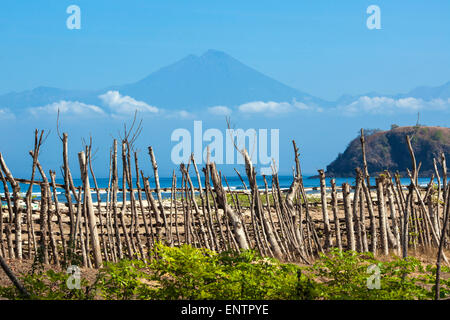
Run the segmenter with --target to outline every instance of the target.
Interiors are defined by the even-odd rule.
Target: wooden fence
[[[62,169],[65,184],[56,184],[54,171],[44,172],[38,158],[44,134],[35,131],[35,149],[29,153],[33,160],[31,179],[14,178],[0,152],[0,177],[4,188],[0,224],[0,254],[4,257],[19,259],[40,259],[43,263],[61,265],[77,264],[98,268],[106,261],[116,261],[126,258],[151,259],[153,246],[157,241],[176,247],[185,243],[217,251],[255,249],[263,255],[294,262],[311,263],[318,254],[334,247],[344,250],[369,251],[379,255],[395,254],[406,257],[409,249],[449,248],[449,233],[446,229],[449,213],[450,186],[447,182],[447,170],[444,154],[435,163],[435,171],[427,187],[419,187],[417,178],[420,167],[416,165],[413,151],[408,136],[406,142],[410,149],[412,163],[409,186],[402,186],[398,175],[393,176],[388,172],[377,177],[375,185],[371,186],[365,158],[364,133],[361,134],[363,169],[355,168],[355,187],[345,183],[338,187],[334,178],[327,187],[324,170],[319,170],[320,187],[308,189],[304,187],[297,147],[293,141],[295,168],[290,189],[281,189],[276,172],[269,176],[263,176],[265,187],[260,189],[256,182],[256,172],[245,149],[240,151],[244,158],[248,186],[236,170],[243,184],[243,191],[230,190],[226,177],[222,175],[214,163],[208,161],[201,174],[192,155],[189,163],[180,165],[179,175],[173,172],[171,188],[160,188],[157,161],[152,147],[148,147],[148,156],[153,168],[153,179],[147,178],[139,168],[138,154],[132,148],[133,140],[127,136],[119,142],[115,139],[111,148],[108,187],[102,190],[98,186],[91,161],[91,144],[78,154],[82,186],[75,187],[68,161],[68,137],[65,133],[61,138],[63,146]],[[41,199],[37,202],[32,196],[33,185],[40,185]],[[57,195],[57,188],[64,191],[66,201],[60,201]],[[320,191],[320,197],[311,198],[310,190]],[[101,191],[106,192],[106,201],[101,201]],[[181,178],[181,188],[177,187],[177,180]],[[28,185],[26,192],[19,185]],[[36,180],[36,168],[41,178]],[[164,190],[169,196],[163,197]]]

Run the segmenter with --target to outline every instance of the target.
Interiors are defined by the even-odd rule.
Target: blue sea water
[[[238,176],[230,176],[222,180],[224,187],[227,187],[227,182],[231,190],[243,190],[244,188],[243,184]],[[163,191],[163,197],[170,197],[170,189],[172,186],[172,177],[160,177],[160,188],[169,188],[169,191]],[[319,178],[305,176],[303,181],[305,188],[316,188],[320,187],[320,182]],[[293,180],[293,176],[278,176],[280,188],[285,189],[289,188]],[[346,178],[335,178],[338,187],[344,183],[348,183],[351,185],[355,185],[355,178],[351,177]],[[97,178],[97,184],[100,189],[104,189],[108,188],[108,178]],[[40,185],[33,185],[32,193],[35,200],[40,199]],[[60,188],[57,188],[58,199],[63,202],[66,202],[64,190]],[[266,189],[262,176],[258,176],[257,179],[258,187],[262,190]],[[419,184],[422,186],[426,186],[429,182],[430,178],[419,178]],[[29,185],[21,183],[20,185],[23,195],[27,192]],[[107,194],[105,190],[101,190],[100,193],[102,202],[107,200]],[[269,191],[272,186],[272,176],[266,176]],[[74,179],[75,188],[83,185],[81,179]],[[409,178],[401,178],[401,182],[403,185],[407,185],[411,182]],[[191,177],[194,187],[198,187],[197,176]],[[155,187],[155,182],[152,176],[149,180],[151,189]],[[177,187],[181,189],[181,177],[177,177]],[[3,184],[0,183],[0,190],[1,196],[4,196],[4,189]],[[64,184],[63,179],[56,179],[56,184]],[[249,183],[245,176],[243,178],[248,189],[249,187]],[[331,178],[326,178],[326,183],[329,188]],[[92,195],[94,201],[98,200],[95,192],[94,191]],[[118,195],[118,200],[121,201],[123,196],[121,191]],[[122,180],[119,178],[119,189],[122,189]],[[94,182],[91,178],[90,183],[92,189],[94,186]],[[371,184],[375,185],[375,179],[371,177]],[[11,186],[8,184],[9,192],[13,192]],[[309,192],[313,193],[318,192],[317,190],[310,190]],[[137,181],[133,180],[134,188]],[[204,186],[204,180],[201,181],[203,188]],[[127,199],[129,199],[129,195],[127,192]],[[145,199],[144,191],[142,194]],[[144,184],[140,181],[141,186]],[[435,178],[435,183],[437,182]]]

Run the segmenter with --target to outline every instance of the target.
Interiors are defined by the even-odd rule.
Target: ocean
[[[226,177],[230,190],[243,190],[244,187],[239,177],[235,176]],[[108,178],[97,178],[97,184],[100,189],[101,201],[106,201],[107,197],[107,193],[104,189],[108,188]],[[172,186],[172,177],[160,177],[160,188],[169,188],[169,191],[162,191],[163,197],[170,197],[170,189]],[[304,176],[304,187],[309,188],[320,187],[320,182],[319,178]],[[278,176],[281,189],[288,189],[293,181],[293,176]],[[355,178],[349,177],[347,178],[335,178],[338,188],[344,183],[348,183],[355,186]],[[32,194],[35,200],[39,200],[41,194],[39,185],[33,185]],[[57,188],[58,200],[62,202],[66,202],[63,188]],[[265,190],[265,185],[262,176],[257,176],[257,183],[260,190]],[[419,185],[424,186],[428,185],[430,178],[418,178]],[[23,197],[29,188],[28,184],[21,183],[20,186]],[[400,178],[402,185],[409,185],[411,179],[407,178]],[[74,179],[75,188],[83,185],[81,179]],[[191,179],[193,183],[194,187],[198,187],[197,176],[192,176]],[[271,176],[266,177],[269,190],[271,189],[272,183]],[[155,187],[155,182],[152,176],[149,180],[151,189]],[[181,176],[177,176],[177,187],[181,189]],[[4,198],[4,187],[0,182],[0,195]],[[64,179],[56,179],[56,184],[64,184]],[[331,178],[326,178],[327,187],[331,186],[330,182]],[[94,191],[92,195],[94,202],[98,198]],[[90,178],[90,187],[94,188],[94,181]],[[121,201],[123,196],[120,191],[118,195],[118,200]],[[243,176],[245,184],[249,188],[248,180]],[[119,189],[122,189],[122,180],[119,178]],[[318,193],[318,190],[309,190],[308,193]],[[375,185],[375,178],[371,178],[371,185]],[[222,179],[224,187],[228,188],[224,178]],[[8,184],[10,195],[12,192],[12,187]],[[204,180],[201,181],[203,188],[204,186]],[[143,184],[141,179],[140,183],[142,188]],[[134,188],[136,181],[133,180]],[[145,199],[144,191],[142,194]],[[128,193],[126,198],[129,199]]]

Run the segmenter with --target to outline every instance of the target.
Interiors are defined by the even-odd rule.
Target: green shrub
[[[312,298],[312,291],[308,291],[310,284],[305,276],[299,273],[300,268],[292,264],[283,264],[274,259],[263,258],[253,251],[244,251],[240,253],[228,252],[219,254],[208,249],[199,249],[184,245],[179,248],[172,248],[161,245],[157,245],[155,249],[158,258],[150,264],[151,273],[149,279],[155,286],[148,291],[148,297],[154,299],[228,299],[232,300],[249,299],[287,299]]]
[[[436,130],[431,137],[434,140],[440,142],[438,141],[443,141],[444,139],[443,131],[439,130]]]
[[[301,267],[293,264],[283,263],[275,259],[262,257],[252,250],[219,253],[186,245],[179,247],[169,247],[157,243],[151,255],[157,258],[150,261],[124,260],[116,263],[108,262],[99,271],[95,282],[90,285],[86,279],[81,279],[81,289],[69,289],[66,283],[70,274],[50,270],[45,272],[41,271],[21,275],[20,280],[31,295],[31,299],[88,299],[101,298],[111,300],[150,299],[216,299],[242,300],[295,299],[336,299],[369,300],[386,299],[390,300],[425,299],[434,299],[434,290],[436,271],[436,266],[423,266],[417,259],[411,258],[404,259],[396,258],[389,262],[382,262],[375,259],[371,253],[360,253],[335,249],[321,256],[311,267]],[[378,265],[380,275],[380,287],[371,289],[368,286],[368,278],[374,275],[368,272],[368,266]],[[0,287],[0,296],[9,299],[23,299],[13,285],[6,287]],[[440,289],[441,298],[450,297],[450,278],[442,277]],[[449,268],[443,265],[442,272],[450,272]]]
[[[332,250],[328,255],[322,254],[320,259],[315,263],[313,267],[308,268],[314,278],[323,280],[317,286],[319,298],[328,299],[333,299],[344,300],[348,299],[357,300],[397,300],[430,299],[434,299],[434,285],[436,268],[431,266],[424,268],[417,259],[410,257],[404,259],[396,258],[392,261],[388,262],[381,262],[376,260],[371,253],[359,253],[351,251],[343,252],[336,250]],[[372,265],[378,265],[380,272],[380,285],[379,289],[370,289],[367,284],[367,280],[371,275],[368,271],[368,267]],[[444,280],[441,280],[441,298],[450,296],[450,280]]]
[[[123,300],[140,299],[145,298],[145,292],[147,288],[145,281],[148,277],[148,273],[144,272],[146,266],[145,262],[138,260],[122,260],[117,263],[106,262],[103,267],[99,272],[97,276],[97,289],[100,296],[108,300]]]

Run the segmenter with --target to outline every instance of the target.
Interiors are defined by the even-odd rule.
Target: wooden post
[[[222,240],[222,247],[226,250],[227,248],[227,243],[226,238],[224,233],[223,230],[218,211],[218,207],[211,187],[210,180],[209,170],[208,163],[207,165],[203,170],[205,177],[205,184],[206,192],[205,194],[208,207],[209,205],[209,196],[210,194],[213,201],[213,202],[215,217],[219,231],[218,235],[220,235],[220,239],[217,240],[217,247],[220,248],[221,244],[220,240]],[[230,246],[231,244],[232,243],[228,243]],[[213,226],[214,228],[214,223]]]
[[[363,251],[368,253],[369,249],[367,235],[365,222],[366,222],[365,208],[364,201],[364,192],[362,188],[360,190],[359,202],[360,212],[360,218],[362,239],[362,243]],[[361,181],[361,186],[362,184],[365,181]]]
[[[126,152],[125,171],[125,175],[130,191],[130,199],[132,223],[134,218],[134,230],[135,233],[134,238],[136,239],[136,243],[142,260],[145,257],[142,244],[140,239],[139,226],[139,217],[137,213],[136,200],[135,200],[133,183],[132,182],[131,157],[131,151],[130,145],[128,141],[126,141]],[[130,224],[130,232],[133,226]]]
[[[36,161],[38,157],[39,151],[42,141],[44,131],[41,131],[40,139],[38,136],[38,131],[36,128],[35,133],[35,140],[33,158],[32,170],[30,182],[26,195],[26,200],[25,198],[27,211],[26,213],[27,217],[28,246],[28,258],[31,259],[32,257],[32,245],[33,243],[33,248],[36,253],[36,246],[34,228],[32,216],[33,212],[32,205],[32,191],[34,183],[36,165]]]
[[[40,188],[41,186],[41,195],[40,218],[40,234],[41,232],[40,241],[40,250],[42,259],[44,264],[49,264],[49,260],[47,244],[48,222],[47,224],[48,215],[47,217],[48,204],[47,189],[44,183],[41,183]]]
[[[262,220],[263,227],[268,238],[267,240],[270,244],[270,249],[278,259],[281,259],[283,255],[280,247],[274,235],[274,231],[273,231],[268,219],[264,215],[264,211],[262,207],[261,201],[257,184],[256,179],[256,174],[253,165],[249,156],[245,149],[241,151],[244,157],[246,171],[250,185],[253,196],[253,206],[255,213],[258,218]],[[299,186],[295,187],[293,183],[287,196],[290,197],[286,199],[287,207],[293,211],[292,199],[298,187]]]
[[[61,241],[63,249],[64,256],[64,260],[67,264],[67,253],[66,242],[64,237],[64,233],[62,217],[59,207],[59,204],[57,192],[55,178],[55,172],[50,170],[49,174],[50,174],[52,185],[54,198],[55,208],[55,212],[57,216],[60,234]]]
[[[211,249],[211,247],[209,243],[207,238],[207,234],[204,227],[203,222],[201,218],[200,210],[198,206],[195,198],[194,187],[192,182],[186,169],[182,163],[180,166],[180,170],[182,171],[185,176],[186,182],[189,187],[191,197],[193,206],[194,207],[195,217],[198,221],[199,227],[199,235],[202,240],[203,240],[205,245],[207,249]],[[188,188],[187,186],[186,190],[186,192]]]
[[[330,226],[328,213],[327,206],[326,185],[325,175],[324,170],[320,169],[319,171],[318,169],[320,180],[321,201],[322,205],[322,211],[324,223],[324,232],[325,240],[324,249],[327,249],[331,247],[331,228]]]
[[[364,251],[363,250],[362,236],[361,227],[362,229],[360,219],[358,215],[359,203],[360,192],[362,188],[361,186],[363,178],[363,176],[360,169],[358,167],[356,170],[357,174],[356,181],[356,185],[354,193],[352,211],[354,222],[356,238],[356,250],[360,252]]]
[[[159,209],[153,196],[151,191],[148,178],[145,178],[142,171],[141,170],[141,175],[143,180],[145,193],[146,195],[148,206],[150,211],[150,213],[152,209],[155,213],[156,231],[156,241],[162,241],[162,223],[160,215]],[[150,218],[150,223],[152,223],[151,220],[151,215]]]
[[[375,218],[373,206],[372,199],[370,195],[370,190],[368,186],[366,185],[365,181],[362,181],[362,185],[365,199],[366,199],[366,202],[369,214],[370,222],[370,228],[371,244],[370,248],[371,252],[375,255],[377,251],[377,231],[375,222]]]
[[[438,188],[437,193],[436,213],[434,216],[435,218],[433,222],[433,225],[437,232],[441,231],[440,230],[440,219],[439,214],[441,195],[441,179],[439,173],[435,157],[434,159],[433,157],[434,166],[434,170],[436,175]]]
[[[136,180],[136,184],[138,195],[138,199],[141,211],[141,213],[143,220],[144,227],[146,235],[147,245],[147,254],[150,254],[150,250],[152,249],[154,243],[153,236],[153,232],[150,231],[146,217],[146,213],[145,211],[141,193],[142,189],[141,189],[139,172],[138,161],[138,157],[137,152],[134,152],[135,164]],[[150,220],[150,227],[151,225],[151,216],[149,216]]]
[[[127,196],[126,180],[127,182],[126,173],[127,169],[126,160],[125,150],[126,146],[124,141],[122,141],[122,197],[123,201],[121,211],[120,218],[126,242],[129,259],[132,259],[136,250],[133,240],[131,229],[131,223],[130,226],[130,231],[128,231],[127,225],[125,219],[126,214],[127,210],[127,201],[126,194]]]
[[[9,278],[13,283],[15,286],[19,291],[24,298],[30,298],[30,295],[26,289],[20,282],[14,274],[6,263],[4,259],[0,255],[0,265]]]
[[[384,255],[388,255],[389,251],[387,233],[387,224],[385,204],[384,191],[384,176],[380,176],[380,177],[376,179],[377,192],[379,219],[380,234],[382,250]]]
[[[7,204],[9,217],[8,215],[8,222],[5,227],[6,240],[7,240],[9,258],[14,260],[15,256],[13,244],[11,237],[11,228],[13,224],[14,217],[13,206],[11,202],[11,197],[9,191],[8,185],[6,180],[1,169],[0,170],[0,177],[2,181],[4,189],[4,192]]]
[[[210,164],[209,163],[209,167],[216,197],[219,206],[223,208],[225,214],[230,220],[233,226],[234,230],[234,234],[240,248],[245,250],[250,249],[248,242],[243,229],[242,223],[243,223],[237,213],[227,203],[226,194],[221,183],[221,181],[214,163]]]
[[[396,242],[397,254],[399,256],[401,255],[400,234],[398,224],[396,211],[394,203],[393,190],[392,192],[391,188],[393,189],[392,181],[390,180],[387,186],[387,192],[391,217],[392,224],[394,237]]]
[[[90,231],[91,241],[93,247],[94,261],[96,268],[100,268],[103,262],[101,252],[98,235],[96,219],[90,190],[90,186],[88,173],[87,169],[86,156],[83,150],[78,153],[80,168],[81,176],[83,181],[84,191],[86,195],[87,203],[87,211],[89,227]]]
[[[4,245],[3,240],[3,229],[4,231],[3,222],[3,212],[2,208],[3,204],[0,196],[0,256],[4,257],[6,254]]]
[[[83,236],[82,229],[82,225],[81,221],[83,206],[81,199],[82,188],[80,187],[78,188],[77,205],[77,213],[76,217],[75,226],[74,243],[73,250],[75,250],[75,245],[78,232],[80,235],[80,243],[82,254],[83,263],[83,267],[88,267],[88,254],[86,251],[85,241]]]
[[[177,193],[177,178],[175,172],[175,170],[173,170],[172,182],[171,193],[171,208],[172,206],[172,202],[174,207],[175,223],[175,228],[178,246],[179,245],[180,247],[181,243],[178,222],[178,214]],[[206,199],[208,206],[208,210],[210,210],[209,204],[208,193],[207,191],[206,193]],[[216,248],[219,248],[218,244],[216,242]],[[213,230],[214,232],[213,223],[212,225]],[[214,238],[216,240],[217,240],[215,236]]]
[[[155,187],[161,213],[166,230],[168,230],[168,228],[164,209],[162,203],[162,199],[160,185],[159,179],[158,168],[155,156],[152,148],[151,146],[148,148],[151,161],[154,172]],[[168,238],[171,244],[173,243],[172,235],[169,231]]]
[[[447,195],[445,199],[445,202],[446,212],[444,212],[444,220],[439,243],[438,253],[436,265],[437,267],[436,271],[435,292],[435,299],[439,301],[440,295],[440,280],[441,262],[441,258],[443,254],[443,248],[446,231],[448,224],[450,216],[450,184],[445,193]]]
[[[69,181],[70,172],[68,156],[68,137],[67,133],[63,133],[63,157],[64,183],[65,195],[67,200],[69,212],[70,224],[70,237],[69,246],[76,246],[72,243],[74,236],[75,232],[75,218],[72,204],[72,200],[70,192],[70,179]]]
[[[344,203],[344,207],[346,223],[347,242],[347,246],[350,250],[355,251],[356,248],[355,243],[355,239],[351,209],[350,198],[350,187],[348,183],[344,183],[342,186],[343,197]]]
[[[402,248],[402,257],[406,259],[408,252],[409,241],[408,232],[409,221],[410,215],[410,210],[412,210],[410,203],[411,203],[410,199],[412,196],[412,188],[413,190],[412,184],[411,184],[408,189],[409,189],[406,199],[405,204],[405,209],[403,221],[403,228],[402,243],[403,241]]]
[[[117,151],[117,141],[118,140],[114,139],[113,144],[112,167],[112,204],[114,223],[114,227],[116,239],[117,250],[119,259],[123,259],[124,256],[122,248],[122,243],[120,235],[119,223],[118,210],[117,200],[118,196],[118,174]]]
[[[11,185],[13,190],[13,197],[14,207],[15,221],[16,251],[16,255],[19,260],[23,259],[22,258],[22,214],[21,209],[19,204],[20,198],[20,188],[19,184],[13,177],[7,166],[1,152],[0,155],[0,165],[8,181]]]
[[[332,191],[331,196],[332,196],[331,200],[333,213],[334,222],[335,224],[336,242],[339,250],[342,250],[342,244],[341,235],[340,224],[338,216],[338,204],[337,197],[336,184],[335,179],[331,179],[331,183]]]
[[[106,246],[106,240],[104,236],[103,225],[102,213],[101,204],[101,198],[97,182],[92,165],[91,152],[91,145],[89,145],[88,150],[88,162],[89,170],[91,174],[93,180],[97,198],[97,207],[99,220],[100,230],[100,241],[102,248],[103,253],[106,261],[108,261],[108,254]]]

